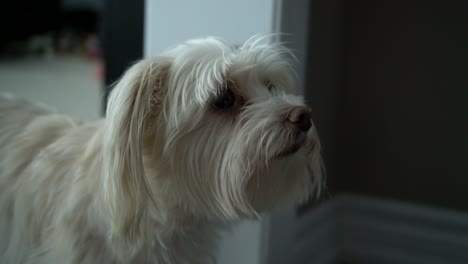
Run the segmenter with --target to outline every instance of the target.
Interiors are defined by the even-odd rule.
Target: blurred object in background
[[[101,6],[95,4],[100,1],[66,1],[47,0],[43,1],[8,1],[2,6],[0,20],[0,27],[4,33],[0,36],[0,56],[5,57],[44,56],[49,57],[56,55],[82,55],[97,58],[101,57],[100,45],[98,36],[101,25]]]
[[[0,10],[0,69],[0,92],[8,92],[12,94],[48,104],[56,108],[60,112],[73,115],[80,118],[93,119],[100,116],[100,102],[104,75],[103,52],[101,46],[101,24],[104,5],[104,0],[46,0],[40,1],[26,0],[24,1],[5,1]]]
[[[0,36],[0,51],[5,56],[22,56],[30,52],[37,52],[42,53],[51,52],[53,41],[56,37],[55,35],[60,30],[62,11],[62,4],[60,0],[47,0],[41,1],[28,0],[24,1],[4,1],[0,10],[0,28],[2,33]]]

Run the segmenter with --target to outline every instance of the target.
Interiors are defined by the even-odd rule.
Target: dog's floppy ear
[[[144,171],[142,154],[143,140],[148,126],[147,121],[156,122],[156,120],[148,120],[148,117],[157,116],[160,108],[161,101],[164,96],[166,79],[171,63],[169,58],[159,57],[140,61],[132,66],[124,75],[110,94],[106,113],[103,148],[103,192],[111,226],[111,237],[132,241],[139,239],[147,217],[147,210],[151,197],[151,191]]]

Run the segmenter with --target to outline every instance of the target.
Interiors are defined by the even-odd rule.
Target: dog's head
[[[138,234],[151,206],[174,206],[186,213],[201,218],[227,220],[254,217],[280,203],[296,199],[307,199],[321,183],[320,145],[311,118],[311,113],[301,97],[293,95],[293,74],[288,60],[290,56],[287,49],[261,38],[253,38],[240,46],[232,45],[214,37],[190,41],[175,47],[158,57],[144,60],[130,68],[112,92],[108,103],[104,140],[104,190],[115,232],[133,236]]]

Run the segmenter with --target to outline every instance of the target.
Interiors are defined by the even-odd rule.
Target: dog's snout
[[[309,109],[305,107],[299,106],[301,107],[296,107],[289,113],[287,117],[287,121],[296,126],[301,130],[305,132],[309,130],[312,125],[311,117],[311,113]]]

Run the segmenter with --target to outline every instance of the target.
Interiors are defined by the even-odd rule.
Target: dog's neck
[[[171,175],[168,173],[164,173],[167,169],[165,164],[162,159],[162,152],[159,147],[153,144],[159,144],[152,140],[145,140],[143,151],[143,163],[146,176],[151,187],[152,197],[151,201],[147,204],[148,208],[148,219],[146,231],[146,240],[139,245],[139,249],[134,253],[133,262],[138,263],[138,259],[147,259],[148,254],[154,255],[153,258],[174,259],[180,260],[180,256],[191,256],[186,263],[206,263],[206,259],[210,257],[213,252],[218,240],[219,232],[228,228],[231,224],[223,221],[211,220],[204,217],[194,215],[192,212],[183,206],[171,190]],[[116,246],[120,251],[121,246]]]
[[[121,259],[126,259],[134,263],[144,263],[148,259],[157,259],[156,263],[174,263],[167,261],[172,259],[180,261],[180,256],[190,256],[185,262],[190,263],[206,263],[207,258],[212,257],[213,251],[216,247],[219,231],[226,229],[230,225],[219,221],[213,221],[194,215],[186,209],[174,198],[174,194],[167,191],[170,184],[170,175],[162,175],[162,170],[159,153],[153,152],[154,148],[144,148],[144,165],[146,176],[152,188],[153,199],[146,205],[148,210],[145,232],[145,238],[134,245],[129,245],[125,240],[108,240],[110,249]],[[90,215],[97,216],[102,216],[102,221],[92,221],[95,226],[90,229],[103,231],[102,235],[103,241],[107,240],[110,225],[105,214],[102,210],[105,206],[104,201],[96,198],[95,205],[90,206]],[[98,129],[96,135],[88,142],[95,148],[102,148],[98,142],[102,139],[102,132]],[[89,160],[94,160],[95,164],[99,164],[99,158],[103,155],[96,149],[89,152]],[[99,184],[90,182],[89,187],[97,188]],[[95,171],[100,168],[91,168]]]

